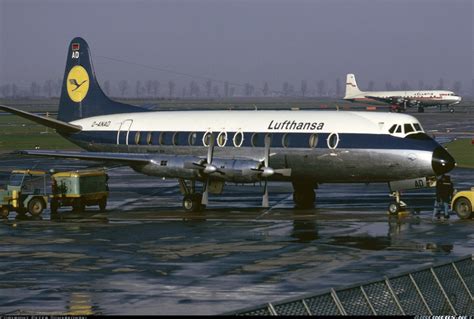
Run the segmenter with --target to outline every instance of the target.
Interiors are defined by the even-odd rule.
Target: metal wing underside
[[[35,150],[24,150],[18,152],[19,154],[28,155],[61,158],[78,159],[82,160],[101,161],[120,163],[125,165],[130,164],[146,164],[150,163],[151,159],[148,154],[128,153],[119,153],[97,152],[64,151]]]

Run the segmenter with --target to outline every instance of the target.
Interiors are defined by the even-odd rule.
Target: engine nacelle
[[[217,169],[208,174],[205,173],[205,159],[195,156],[160,155],[152,158],[148,164],[138,165],[133,165],[132,168],[136,171],[147,175],[163,177],[191,179],[205,179],[209,176],[213,179],[239,183],[253,183],[261,180],[261,173],[258,169],[261,164],[259,161],[242,159],[224,159],[214,158],[211,165]]]

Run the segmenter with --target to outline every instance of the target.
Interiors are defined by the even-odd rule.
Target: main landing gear
[[[388,213],[391,215],[396,215],[401,212],[406,210],[407,206],[406,203],[403,202],[400,197],[400,193],[399,191],[395,191],[391,193],[390,196],[394,198],[394,201],[388,205]]]
[[[301,184],[293,184],[294,189],[293,198],[296,208],[303,209],[312,208],[314,207],[315,199],[316,195],[315,197],[314,187],[313,185]]]
[[[179,179],[180,190],[184,195],[182,203],[183,207],[186,212],[200,212],[205,209],[206,205],[202,204],[202,193],[196,192],[195,181],[191,181],[187,182],[187,181],[183,179]]]

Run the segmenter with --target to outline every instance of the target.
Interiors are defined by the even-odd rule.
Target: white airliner
[[[183,196],[183,207],[188,211],[198,211],[208,205],[208,193],[221,193],[225,183],[248,183],[263,182],[262,206],[269,207],[267,181],[287,181],[293,184],[296,207],[312,207],[315,200],[314,189],[323,183],[359,183],[380,182],[387,183],[395,194],[401,189],[427,186],[428,181],[453,169],[455,162],[449,153],[435,141],[425,134],[417,119],[405,114],[335,111],[148,111],[139,107],[116,102],[108,98],[99,87],[92,65],[89,47],[82,38],[74,38],[69,48],[57,120],[36,115],[6,106],[0,106],[2,110],[15,114],[55,129],[61,135],[86,150],[79,152],[67,151],[25,150],[24,154],[122,163],[144,174],[178,179]],[[399,195],[391,206],[391,212],[397,212],[400,207]],[[196,182],[202,183],[202,188],[198,188]]]
[[[424,112],[424,107],[429,106],[452,106],[460,103],[461,97],[455,95],[453,91],[439,90],[400,91],[360,91],[357,85],[356,79],[354,74],[347,74],[346,81],[346,90],[344,99],[354,102],[362,102],[372,104],[389,104],[392,106],[391,110],[401,111],[405,111],[407,107],[418,107],[418,112]],[[449,111],[454,112],[454,108],[451,107]]]

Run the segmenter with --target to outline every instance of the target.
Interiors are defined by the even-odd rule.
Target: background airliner
[[[453,91],[439,90],[400,91],[360,91],[357,84],[356,79],[354,74],[347,74],[346,79],[346,89],[344,99],[354,102],[375,103],[375,104],[386,103],[392,105],[392,110],[401,111],[405,111],[407,107],[418,107],[418,112],[424,112],[424,107],[429,106],[452,106],[461,102],[461,97],[455,95]],[[454,108],[451,107],[450,111],[454,113]]]
[[[449,171],[455,166],[455,161],[448,152],[435,141],[425,134],[417,119],[409,115],[384,113],[332,111],[149,111],[139,107],[116,102],[108,98],[100,88],[92,65],[89,47],[82,38],[74,38],[69,46],[65,72],[57,119],[50,119],[6,106],[0,106],[2,110],[15,114],[55,129],[61,135],[86,150],[82,152],[35,150],[23,151],[27,154],[110,162],[128,165],[138,172],[155,176],[177,178],[183,195],[183,207],[188,211],[198,211],[208,205],[208,193],[221,193],[226,183],[263,183],[262,207],[269,207],[267,180],[291,181],[294,189],[294,201],[297,207],[311,207],[315,200],[314,190],[320,183],[356,183],[379,182],[389,183],[392,192],[396,181],[409,183],[415,179],[414,183],[419,187],[426,186],[426,180]],[[391,204],[391,212],[397,212],[400,203],[397,195],[397,202]],[[202,188],[197,187],[196,182],[202,183]]]

